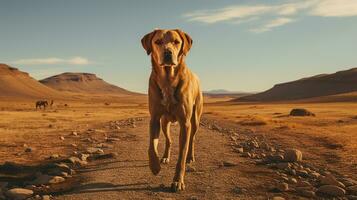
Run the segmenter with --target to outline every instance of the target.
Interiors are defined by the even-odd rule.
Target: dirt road
[[[92,163],[79,172],[80,176],[85,177],[85,181],[71,192],[60,196],[56,196],[55,199],[71,199],[75,200],[84,199],[194,199],[264,199],[277,195],[273,193],[267,193],[272,184],[273,179],[277,176],[274,171],[263,166],[256,166],[252,160],[240,157],[239,154],[235,153],[230,146],[230,140],[228,135],[202,127],[197,135],[196,161],[190,170],[186,175],[186,184],[187,188],[184,192],[178,193],[171,193],[170,188],[178,153],[178,126],[172,126],[172,132],[174,140],[173,149],[172,160],[169,164],[164,166],[158,176],[151,175],[148,165],[147,149],[148,145],[148,120],[144,119],[143,121],[137,122],[135,128],[131,127],[122,128],[117,132],[113,133],[109,133],[108,137],[115,137],[120,138],[110,150],[118,153],[118,158]],[[160,153],[163,153],[163,134],[160,139]],[[222,166],[223,162],[233,163],[236,166]]]

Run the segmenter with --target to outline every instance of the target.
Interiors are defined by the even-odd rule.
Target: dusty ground
[[[77,102],[60,102],[51,109],[45,111],[33,110],[33,102],[0,102],[0,164],[9,161],[28,164],[40,162],[51,154],[58,153],[64,155],[71,155],[73,151],[92,145],[85,140],[90,138],[99,143],[106,137],[115,137],[119,138],[108,151],[113,151],[120,154],[114,159],[93,162],[80,171],[79,176],[84,177],[84,182],[69,192],[55,197],[57,199],[141,199],[145,198],[158,199],[163,198],[190,199],[266,199],[273,196],[280,195],[292,199],[301,199],[294,192],[275,193],[270,190],[275,180],[279,178],[276,171],[264,166],[256,165],[255,161],[249,158],[244,158],[234,151],[232,147],[231,135],[225,132],[213,131],[206,126],[201,128],[197,137],[197,161],[194,165],[196,171],[188,173],[186,179],[187,191],[177,194],[169,192],[170,185],[177,156],[177,127],[173,127],[174,141],[173,162],[163,168],[158,176],[152,176],[147,165],[148,121],[147,107],[145,98],[128,101],[131,103],[113,103],[106,105],[102,102],[81,103]],[[256,136],[284,149],[289,148],[299,148],[303,153],[305,162],[320,168],[325,169],[357,179],[357,112],[357,104],[353,103],[305,104],[239,104],[219,102],[210,98],[205,106],[204,119],[228,129],[234,130],[242,139]],[[117,130],[110,127],[111,121],[137,117],[144,119],[137,122],[136,127],[123,127]],[[288,117],[289,110],[296,107],[307,108],[316,114],[316,117]],[[236,165],[231,167],[221,165],[228,161]],[[25,152],[26,147],[32,147],[32,152]],[[72,136],[72,131],[78,132],[79,136]],[[89,133],[87,129],[96,130]],[[64,136],[64,140],[60,140],[60,136]]]

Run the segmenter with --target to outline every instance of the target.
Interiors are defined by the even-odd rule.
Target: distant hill
[[[5,64],[0,64],[0,97],[10,99],[25,99],[32,98],[30,99],[44,98],[42,99],[49,98],[64,97],[65,95],[42,84],[33,78],[27,73],[19,70],[18,69]]]
[[[225,96],[236,98],[252,94],[253,93],[241,92],[231,91],[223,89],[216,89],[214,90],[205,91],[202,93],[206,96],[215,97],[223,97]]]
[[[39,81],[49,87],[59,91],[63,91],[76,93],[91,94],[119,95],[132,95],[138,93],[131,92],[120,87],[110,84],[99,78],[95,74],[87,73],[73,73],[68,72],[53,76]]]
[[[275,85],[274,87],[264,92],[259,93],[242,97],[236,99],[236,101],[276,101],[297,100],[320,97],[325,96],[335,95],[353,92],[357,91],[357,68],[352,68],[352,69],[341,71],[331,74],[322,74],[306,78],[304,78],[294,81]]]

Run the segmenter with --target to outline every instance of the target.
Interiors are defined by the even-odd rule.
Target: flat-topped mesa
[[[40,81],[42,83],[60,82],[77,82],[94,81],[96,80],[103,81],[102,79],[97,77],[95,74],[89,73],[78,73],[67,72],[47,78]]]
[[[43,84],[51,88],[61,91],[73,92],[77,93],[96,94],[121,95],[130,95],[135,93],[129,91],[117,86],[108,83],[94,74],[90,73],[66,72],[61,74],[50,77],[39,81]]]

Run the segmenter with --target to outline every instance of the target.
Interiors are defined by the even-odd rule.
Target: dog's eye
[[[175,44],[179,44],[181,42],[179,40],[175,40],[174,43]]]
[[[157,40],[156,39],[155,44],[160,45],[164,44],[163,43],[162,40]]]

